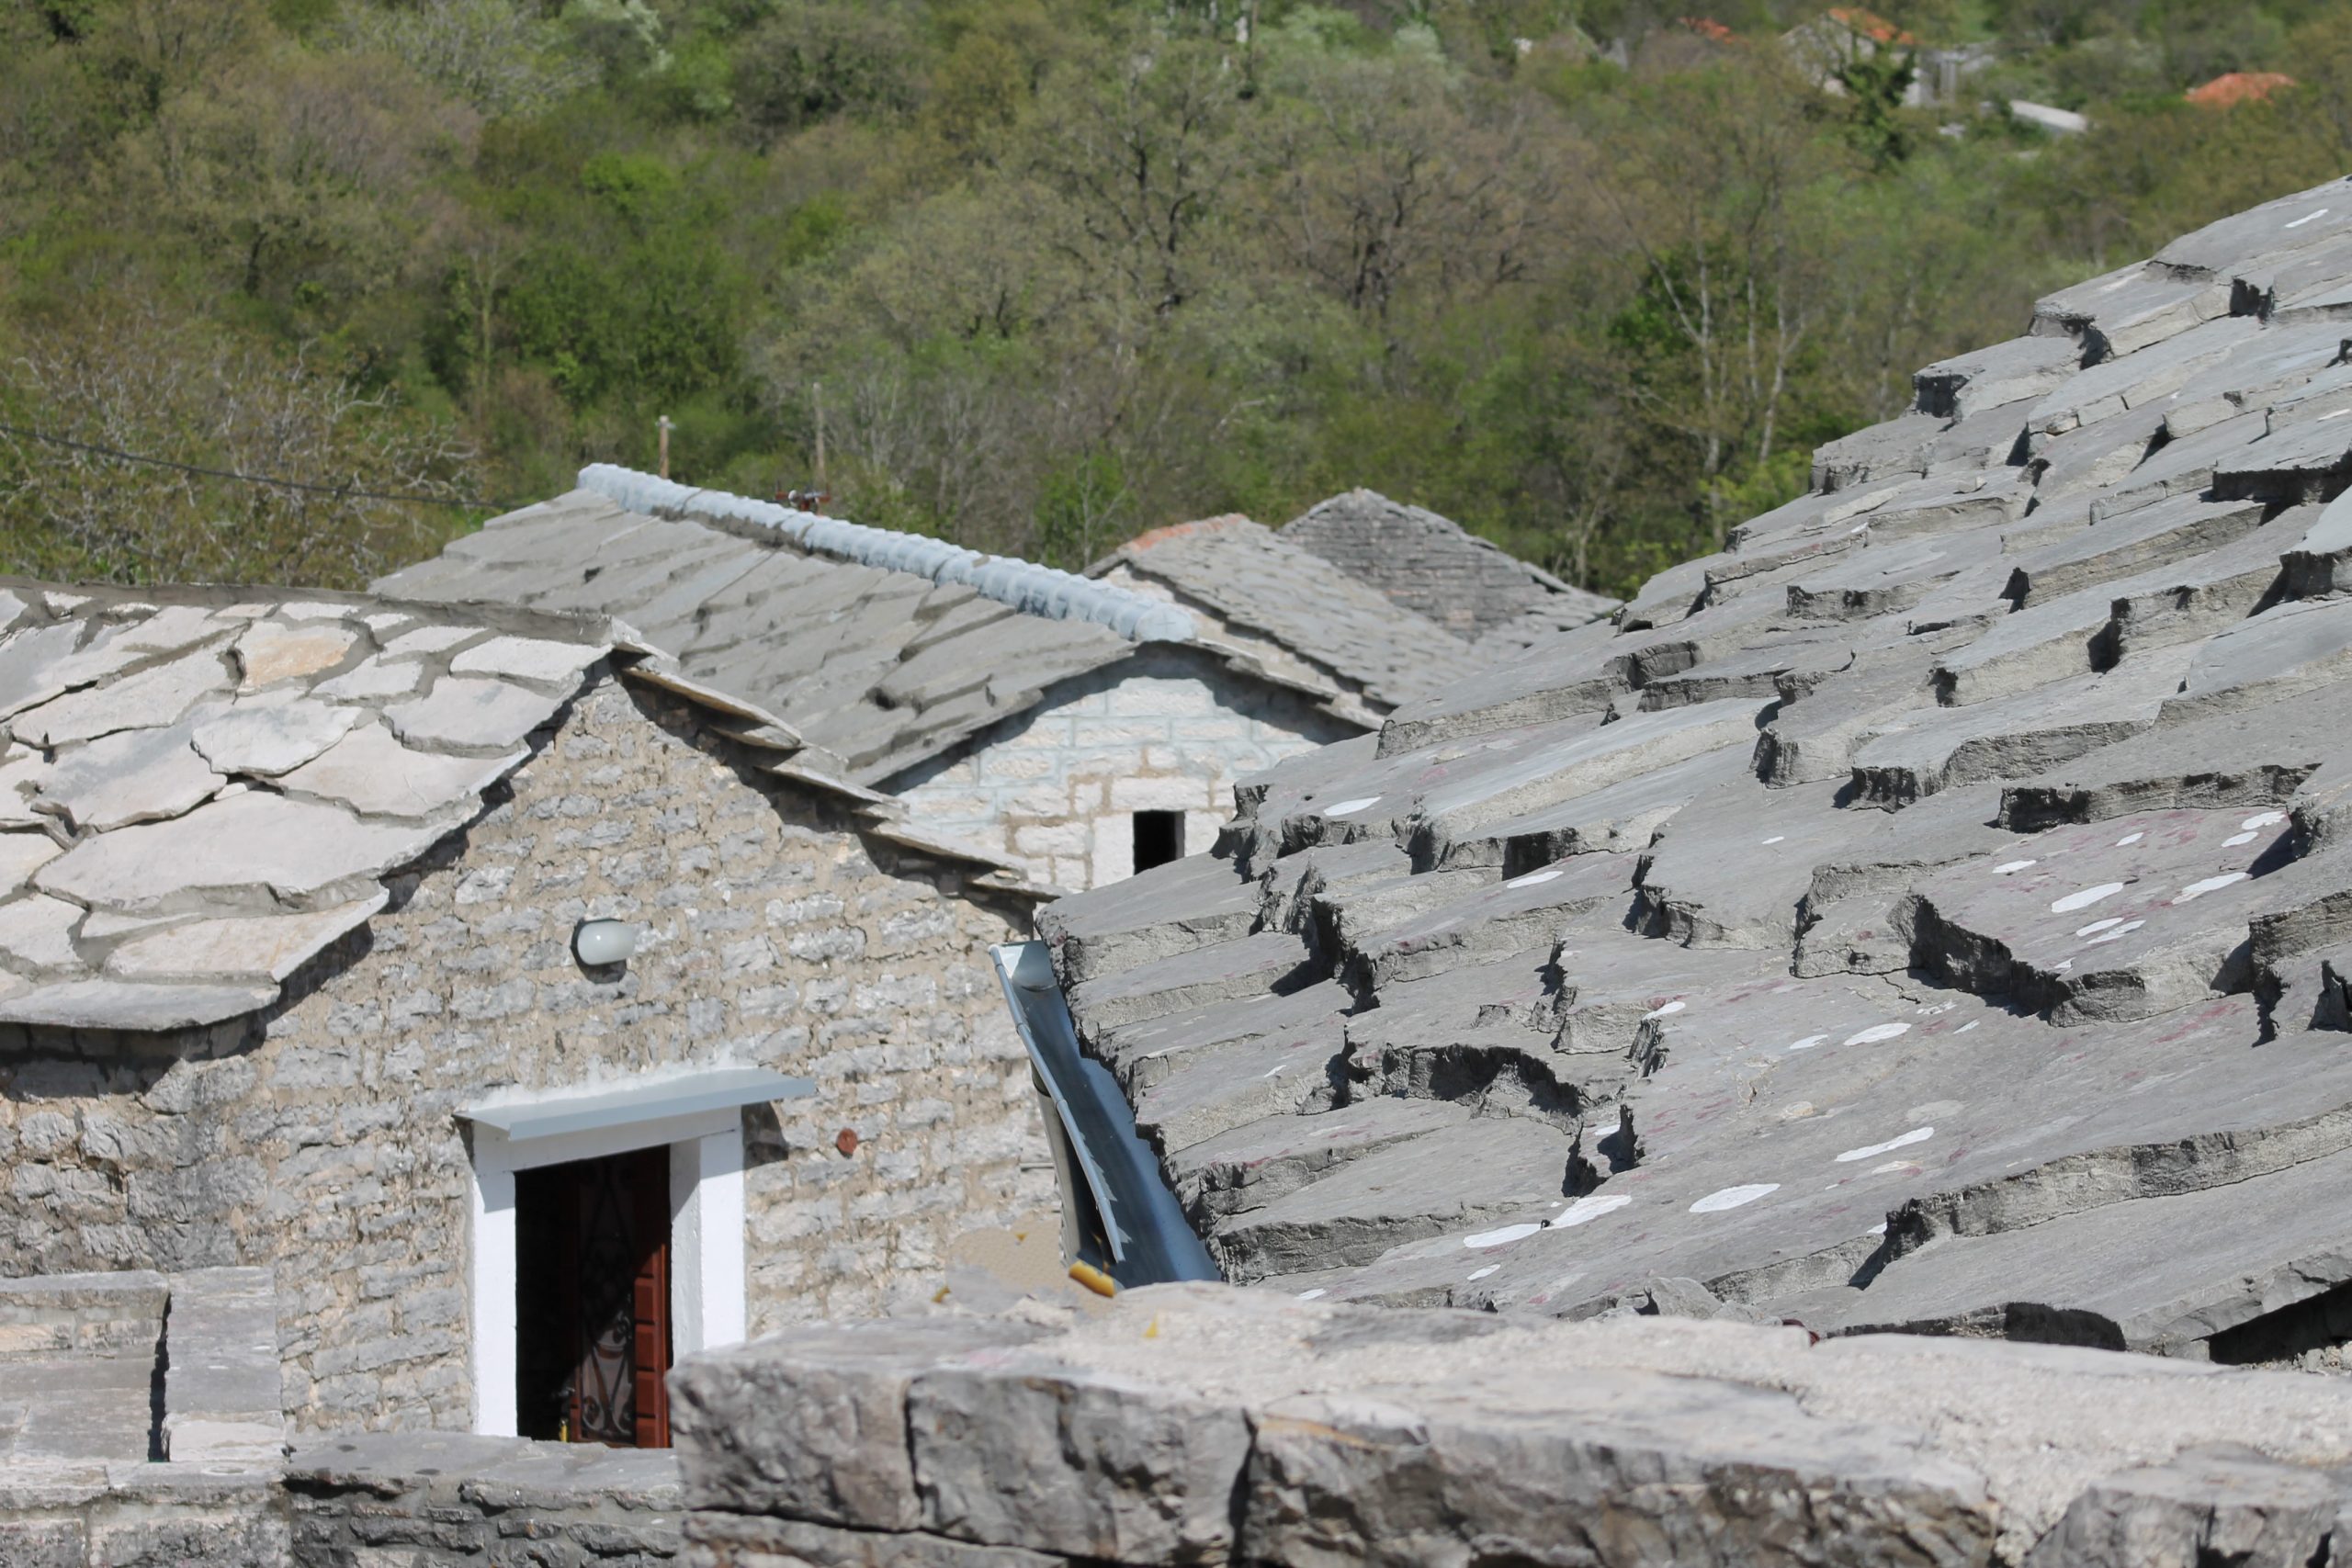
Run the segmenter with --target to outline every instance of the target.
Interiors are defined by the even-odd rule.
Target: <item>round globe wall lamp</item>
[[[582,965],[593,968],[623,964],[636,953],[640,929],[633,923],[613,919],[590,919],[582,921],[575,929],[572,945],[575,955]]]

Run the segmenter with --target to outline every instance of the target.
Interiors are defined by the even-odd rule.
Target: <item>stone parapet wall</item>
[[[701,1512],[687,1515],[683,1561],[694,1568],[1072,1568],[1076,1559],[1019,1548],[978,1545],[923,1532],[888,1532],[852,1529],[778,1517]]]
[[[1232,784],[1287,756],[1360,732],[1298,697],[1237,677],[1215,660],[1196,652],[1161,648],[1055,688],[1039,705],[991,727],[944,761],[910,771],[887,784],[926,829],[1006,856],[1040,881],[1075,891],[1119,880],[1133,873],[1132,818],[1136,810],[1182,810],[1188,852],[1206,848],[1232,812]]]
[[[171,1291],[163,1276],[149,1270],[0,1278],[0,1367],[11,1361],[65,1355],[153,1359]]]
[[[1815,1342],[1801,1329],[1628,1315],[1577,1324],[1462,1312],[1331,1306],[1219,1286],[1164,1286],[1129,1292],[1091,1321],[945,1317],[813,1328],[690,1359],[672,1379],[688,1518],[686,1562],[701,1568],[1044,1568],[1047,1564],[1419,1565],[1548,1562],[1612,1568],[1783,1563],[2135,1568],[2155,1563],[2308,1568],[2352,1545],[2352,1393],[2340,1380],[2215,1367],[2081,1348],[1883,1335]]]
[[[458,1564],[493,1568],[650,1568],[673,1560],[680,1549],[680,1493],[675,1459],[669,1454],[444,1433],[376,1435],[328,1440],[297,1452],[287,1467],[292,1558],[298,1568],[368,1568]]]
[[[173,1275],[164,1356],[160,1447],[164,1458],[176,1462],[268,1467],[282,1455],[284,1427],[277,1339],[277,1302],[272,1270],[259,1268],[217,1268]]]
[[[287,1504],[276,1471],[241,1471],[234,1466],[127,1462],[108,1464],[0,1467],[0,1564],[9,1568],[283,1568],[290,1562]]]
[[[657,1068],[711,1063],[765,1067],[817,1080],[815,1097],[745,1112],[748,1293],[752,1333],[809,1318],[876,1313],[934,1289],[952,1236],[1057,1205],[1029,1068],[989,969],[988,944],[1025,934],[1026,905],[971,888],[956,867],[867,838],[842,811],[756,770],[759,758],[708,729],[700,710],[603,679],[563,712],[477,820],[390,881],[390,907],[288,979],[286,998],[265,1014],[176,1037],[8,1029],[0,1046],[0,1272],[274,1266],[282,1296],[276,1334],[293,1430],[466,1426],[472,1404],[466,1320],[469,1167],[460,1110],[497,1091],[571,1089]],[[616,973],[585,973],[569,951],[573,923],[592,915],[640,922],[640,951]]]
[[[673,1455],[462,1435],[385,1433],[331,1439],[262,1469],[217,1464],[127,1462],[0,1467],[0,1565],[9,1568],[651,1568],[674,1561],[682,1547],[678,1470]]]

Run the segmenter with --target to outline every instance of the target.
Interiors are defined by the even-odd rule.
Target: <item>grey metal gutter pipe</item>
[[[990,951],[1013,1019],[1050,1103],[1048,1131],[1063,1190],[1066,1246],[1073,1260],[1091,1263],[1125,1287],[1179,1280],[1217,1280],[1220,1274],[1162,1178],[1157,1157],[1136,1131],[1133,1115],[1114,1078],[1102,1064],[1084,1056],[1043,942],[995,945]]]

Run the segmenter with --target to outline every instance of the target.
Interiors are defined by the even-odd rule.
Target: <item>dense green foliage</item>
[[[1911,35],[1810,64],[1795,0],[1726,0],[1699,22],[1623,0],[14,0],[0,15],[0,423],[194,464],[404,494],[514,502],[557,491],[585,459],[652,465],[657,415],[671,416],[678,477],[760,494],[824,477],[839,513],[1077,566],[1141,527],[1235,509],[1277,524],[1330,491],[1363,483],[1433,507],[1577,581],[1617,593],[1801,487],[1813,445],[1904,407],[1915,366],[2018,330],[2036,293],[2133,258],[2178,229],[2344,172],[2352,139],[2352,15],[2317,0],[1936,0],[1881,7]],[[0,434],[0,566],[51,574],[294,578],[346,585],[432,548],[478,510],[259,488]],[[1991,55],[1953,102],[1905,107],[1925,46],[1976,44]],[[2185,103],[2182,91],[2224,71],[2267,69],[2297,85],[2224,110]],[[2018,97],[2087,111],[2090,135],[2050,140],[1999,107]]]

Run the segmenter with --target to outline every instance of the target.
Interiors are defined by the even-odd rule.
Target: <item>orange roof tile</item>
[[[1862,7],[1832,7],[1826,14],[1833,19],[1882,45],[1891,44],[1910,47],[1918,43],[1917,38],[1886,19]]]
[[[1216,532],[1251,521],[1241,513],[1230,513],[1200,520],[1167,525],[1148,531],[1130,540],[1125,547],[1129,550],[1147,550],[1159,544],[1193,536]]]
[[[2187,92],[2185,96],[2188,102],[2205,107],[2228,107],[2241,103],[2263,101],[2279,90],[2296,85],[2296,80],[2286,73],[2272,72],[2233,72],[2224,73]]]

